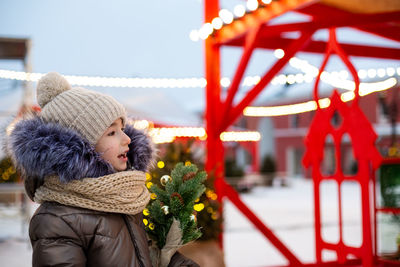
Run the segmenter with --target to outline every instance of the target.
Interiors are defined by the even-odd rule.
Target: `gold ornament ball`
[[[173,180],[172,179],[169,175],[163,175],[160,179],[161,184],[164,186],[169,182]]]
[[[163,211],[166,216],[169,212],[169,207],[167,206],[162,206],[161,208]]]

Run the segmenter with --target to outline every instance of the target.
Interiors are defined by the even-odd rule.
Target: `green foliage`
[[[225,175],[228,177],[242,177],[244,174],[244,172],[242,168],[236,164],[236,162],[234,158],[227,158],[225,161]]]
[[[382,164],[380,171],[380,182],[381,192],[383,203],[382,203],[384,207],[399,208],[400,206],[400,195],[397,193],[400,188],[400,164]]]
[[[163,189],[154,183],[149,190],[157,196],[148,204],[148,215],[144,218],[149,221],[146,226],[146,230],[151,237],[156,241],[157,245],[160,249],[164,247],[167,234],[174,218],[180,222],[180,226],[182,230],[182,237],[183,243],[198,239],[201,235],[201,231],[197,227],[195,216],[193,213],[193,207],[197,199],[202,195],[206,188],[203,184],[206,178],[205,172],[199,172],[196,166],[192,164],[186,166],[182,163],[178,163],[175,168],[171,173],[172,180],[167,183]]]
[[[273,157],[269,155],[266,155],[263,159],[260,170],[260,173],[265,173],[263,174],[270,173],[275,173],[276,171],[276,165],[275,161]]]
[[[400,188],[400,164],[383,164],[380,168],[380,188],[382,199],[382,206],[390,208],[400,208],[400,195],[398,192]],[[394,214],[390,217],[392,217],[393,221],[400,225],[400,215]]]
[[[204,169],[204,164],[202,161],[204,157],[201,152],[202,148],[199,143],[196,143],[194,139],[178,140],[172,143],[161,145],[159,148],[160,161],[164,163],[164,167],[155,167],[150,171],[150,183],[159,185],[160,188],[165,188],[160,184],[160,179],[163,175],[170,174],[177,163],[184,162],[188,165],[192,163],[196,165],[200,169]],[[206,187],[206,193],[201,195],[199,199],[195,204],[196,208],[194,214],[197,218],[197,224],[202,233],[200,240],[217,240],[222,230],[222,216],[220,210],[220,204],[217,200],[217,196],[214,191],[214,177],[210,173],[204,183]],[[172,206],[168,208],[175,210],[179,209],[179,203],[174,199]],[[169,183],[165,186],[168,188],[174,186],[175,184]],[[156,193],[159,199],[164,198],[164,195]],[[206,176],[206,173],[202,172],[199,174]],[[185,191],[183,188],[183,197],[185,197]],[[178,188],[174,188],[173,191],[178,191]],[[189,182],[185,187],[190,185]]]
[[[14,183],[19,181],[19,176],[13,166],[11,159],[8,157],[4,158],[0,161],[0,183]]]

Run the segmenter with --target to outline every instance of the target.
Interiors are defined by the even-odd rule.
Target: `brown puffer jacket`
[[[38,209],[31,219],[29,233],[33,249],[32,266],[74,266],[117,267],[151,267],[147,236],[143,227],[141,214],[133,216],[95,211],[81,208],[67,206],[52,202],[45,202]],[[198,266],[197,264],[177,252],[172,258],[169,266]]]

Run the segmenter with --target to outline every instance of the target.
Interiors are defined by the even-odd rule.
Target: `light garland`
[[[72,85],[81,86],[135,88],[205,88],[207,82],[205,78],[148,78],[96,77],[72,75],[65,76]],[[311,83],[316,76],[318,69],[307,62],[307,61],[296,58],[292,58],[289,63],[294,67],[302,70],[306,74],[291,74],[287,75],[281,74],[274,77],[271,82],[272,85],[302,83]],[[0,79],[8,79],[32,82],[36,82],[45,74],[41,73],[32,73],[20,71],[15,71],[0,69]],[[358,71],[359,79],[379,77],[394,77],[396,74],[400,76],[400,67],[394,68],[389,66],[388,68],[368,69],[369,70],[361,69]],[[348,72],[344,71],[336,72],[334,71],[330,73],[326,71],[321,79],[326,82],[337,79],[337,76],[342,79],[348,76]],[[241,85],[247,87],[255,85],[262,79],[259,75],[253,76],[245,76]],[[222,77],[220,81],[221,86],[225,88],[229,87],[232,81],[227,77]],[[332,85],[345,89],[349,87],[348,85],[343,87]],[[299,64],[300,61],[305,64]],[[373,87],[376,84],[372,83]]]
[[[264,107],[247,107],[243,110],[243,114],[246,116],[264,117],[297,114],[312,111],[318,109],[314,100],[301,103],[287,105]],[[289,64],[293,67],[305,72],[305,74],[287,75],[282,74],[274,78],[271,83],[274,84],[289,84],[305,82],[310,82],[319,74],[319,69],[308,62],[308,61],[294,57],[290,59]],[[345,79],[350,75],[347,71],[343,70],[338,72],[331,72],[323,71],[320,77],[322,81],[331,85],[334,87],[349,90],[351,91],[340,94],[342,101],[347,102],[355,98],[354,89],[355,91],[355,85],[354,81]],[[394,78],[390,78],[383,81],[368,83],[360,83],[360,88],[359,95],[364,96],[374,92],[386,90],[396,85],[398,80]],[[396,73],[396,69],[392,67],[387,68],[371,69],[366,70],[362,69],[357,72],[360,79],[368,77],[373,78],[377,76],[382,78],[386,76],[393,77]],[[325,108],[329,106],[328,98],[319,99],[321,108]],[[276,49],[274,55],[278,58],[284,57],[284,51],[281,49]],[[398,66],[397,71],[397,75],[400,75],[400,69]]]
[[[189,35],[189,37],[192,41],[196,41],[203,40],[207,39],[213,32],[222,28],[224,24],[227,25],[231,24],[235,19],[241,18],[247,13],[253,12],[257,10],[261,6],[267,6],[271,4],[272,0],[264,0],[259,2],[258,0],[247,0],[246,5],[239,4],[235,6],[233,12],[226,9],[221,9],[218,14],[219,16],[212,19],[211,22],[204,23],[198,30],[192,30]]]
[[[146,120],[140,120],[136,121],[132,121],[129,123],[135,127],[135,128],[143,130],[144,129],[148,130],[149,135],[155,144],[168,143],[172,142],[178,137],[188,137],[197,138],[203,141],[207,139],[207,135],[205,129],[202,127],[156,127],[152,128],[153,123]],[[220,137],[222,142],[255,142],[260,140],[261,136],[259,132],[245,131],[232,131],[221,133]]]
[[[174,141],[177,137],[188,137],[197,138],[203,141],[207,139],[205,128],[201,127],[154,127],[153,122],[145,120],[133,120],[127,122],[135,128],[141,130],[147,130],[148,134],[152,138],[153,142],[157,144],[166,143],[170,143]],[[261,137],[260,132],[241,131],[232,131],[230,132],[223,132],[220,136],[222,141],[227,142],[244,142],[259,141]],[[16,117],[6,128],[6,134],[9,136],[14,129],[15,125],[20,119]]]
[[[253,131],[243,131],[241,132],[222,132],[220,135],[220,139],[224,142],[251,142],[249,141],[255,142],[259,141],[261,139],[261,135],[259,132]]]
[[[131,78],[109,77],[80,76],[77,75],[66,75],[64,76],[71,85],[80,86],[110,87],[119,88],[119,87],[134,88],[203,88],[206,86],[207,82],[205,78],[174,78],[176,79],[168,78]],[[20,71],[15,71],[0,69],[0,78],[4,79],[19,80],[21,81],[36,82],[45,74],[39,73],[31,73]]]
[[[296,114],[312,111],[317,109],[316,101],[309,101],[290,105],[286,105],[265,107],[246,107],[243,111],[244,116],[261,117],[278,116]],[[385,90],[390,88],[397,84],[397,80],[394,78],[390,78],[386,80],[379,83],[383,85],[378,88],[369,87],[369,86],[360,87],[359,95],[364,96],[370,94],[374,92]],[[353,91],[349,91],[341,94],[342,101],[346,102],[350,101],[354,99],[355,95]],[[325,108],[330,105],[330,100],[327,98],[323,98],[319,100],[320,107]]]

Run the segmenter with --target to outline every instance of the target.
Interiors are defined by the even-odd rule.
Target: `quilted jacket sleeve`
[[[197,263],[190,259],[186,257],[182,254],[178,252],[176,252],[172,257],[168,267],[200,267]]]
[[[50,266],[72,266],[77,267],[86,265],[86,259],[85,254],[82,248],[82,242],[78,236],[70,226],[61,218],[51,214],[46,213],[44,214],[37,214],[31,220],[29,233],[33,249],[32,264],[33,267]]]

